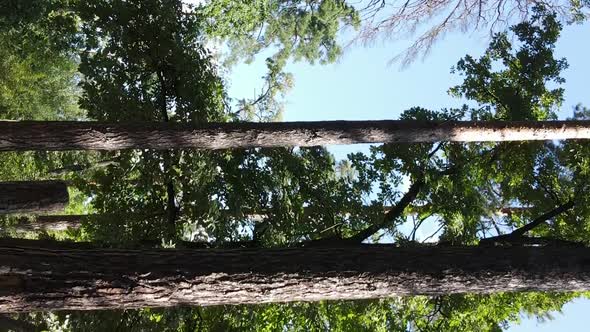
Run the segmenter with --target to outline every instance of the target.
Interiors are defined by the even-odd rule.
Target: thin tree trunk
[[[473,142],[478,141],[510,141],[566,139],[590,139],[590,121],[490,122],[455,121],[441,122],[400,120],[392,121],[334,121],[267,123],[214,123],[198,126],[184,124],[162,123],[130,123],[126,124],[90,122],[26,122],[0,121],[0,151],[19,150],[110,150],[144,148],[156,149],[189,148],[213,149],[267,147],[304,146],[367,143],[403,143],[449,141]]]
[[[26,182],[0,182],[0,214],[32,213],[37,214],[55,212],[63,210],[68,203],[69,199],[66,183],[59,181],[28,181]]]
[[[119,162],[119,158],[113,158],[115,159],[105,160],[100,161],[90,164],[77,164],[65,166],[61,168],[55,169],[48,171],[48,174],[55,176],[61,176],[66,174],[70,172],[81,172],[94,169],[101,168],[105,168],[112,165],[117,165]]]
[[[510,206],[502,208],[500,210],[495,213],[498,215],[502,215],[509,216],[516,215],[520,215],[531,210],[531,207],[525,207]]]
[[[37,246],[33,240],[20,245],[10,241],[0,242],[0,312],[24,312],[42,310],[82,310],[173,306],[180,305],[210,305],[377,298],[401,295],[465,293],[487,293],[503,291],[577,291],[590,290],[590,249],[582,247],[440,247],[405,248],[382,245],[323,248],[200,250],[161,249],[157,250],[73,249]]]
[[[150,219],[159,216],[165,216],[164,212],[161,213],[143,214],[94,214],[72,215],[51,215],[29,216],[23,216],[19,218],[17,223],[10,226],[11,229],[17,232],[54,231],[63,231],[69,229],[79,229],[84,221],[98,222],[110,219],[120,220],[122,224],[125,223],[127,218],[141,218]]]
[[[69,229],[78,229],[83,221],[86,219],[98,218],[96,219],[117,218],[123,222],[126,215],[98,215],[54,215],[30,217],[24,217],[20,218],[20,222],[12,226],[12,229],[18,232],[30,232],[47,230],[56,231],[61,231]],[[259,211],[245,211],[242,216],[259,224],[264,222],[269,216],[269,212],[265,210]],[[531,207],[505,207],[497,211],[497,214],[505,215],[512,214],[517,214],[525,212]],[[408,206],[409,214],[420,214],[426,206],[412,206]],[[310,216],[315,210],[309,207],[304,207],[304,216]],[[383,212],[387,213],[396,207],[390,206],[383,206]],[[343,214],[349,214],[351,211],[344,211]]]
[[[84,220],[92,216],[90,215],[45,215],[47,216],[24,217],[20,218],[18,223],[12,226],[12,229],[18,232],[56,231],[64,231],[68,229],[78,229]]]

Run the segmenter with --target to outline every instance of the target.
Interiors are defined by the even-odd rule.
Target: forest
[[[10,331],[504,331],[527,317],[545,321],[573,300],[590,297],[590,143],[590,109],[581,104],[563,111],[566,93],[563,73],[570,65],[555,49],[564,28],[585,23],[590,16],[590,1],[380,0],[209,0],[0,0],[0,331]],[[444,34],[485,30],[487,47],[481,55],[468,52],[448,70],[460,83],[447,86],[449,95],[461,101],[462,106],[430,109],[420,105],[398,111],[396,118],[349,121],[282,121],[289,108],[289,92],[298,84],[291,63],[319,67],[337,63],[350,50],[403,39],[410,45],[391,56],[390,62],[401,67],[420,66],[416,59],[428,59],[433,48],[445,46]],[[262,59],[265,69],[255,96],[232,96],[233,69]],[[372,144],[341,159],[330,149],[333,145]]]

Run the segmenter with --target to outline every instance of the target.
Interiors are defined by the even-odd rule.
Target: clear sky
[[[450,74],[450,68],[462,57],[467,54],[477,56],[483,53],[488,41],[485,35],[455,33],[446,36],[423,61],[418,60],[407,69],[400,70],[398,64],[388,65],[389,60],[402,50],[400,43],[384,42],[368,47],[355,46],[348,48],[339,63],[323,66],[304,63],[290,64],[288,70],[295,74],[295,87],[287,96],[287,103],[284,121],[341,120],[363,120],[396,119],[402,111],[414,106],[420,106],[434,110],[461,105],[462,101],[449,97],[446,92],[448,88],[461,82],[460,76]],[[571,117],[573,106],[580,103],[590,107],[590,97],[587,80],[590,76],[589,56],[590,52],[589,34],[590,24],[565,27],[556,49],[557,56],[567,58],[570,66],[563,74],[565,80],[565,103],[559,118]],[[514,332],[537,331],[572,331],[585,330],[586,318],[585,313],[590,311],[590,300],[579,299],[565,306],[562,314],[556,313],[552,321],[539,323],[534,319],[524,319],[521,325],[511,327],[508,331]],[[230,95],[236,97],[252,97],[260,88],[259,79],[264,73],[264,65],[260,60],[250,65],[239,65],[232,73]],[[348,153],[355,151],[366,151],[366,145],[331,147],[337,158],[342,158]]]

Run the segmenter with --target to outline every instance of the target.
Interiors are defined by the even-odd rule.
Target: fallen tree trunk
[[[522,121],[518,122],[496,121],[483,122],[465,121],[448,121],[444,122],[399,120],[385,121],[338,121],[263,123],[214,123],[198,126],[174,123],[124,123],[78,122],[26,122],[0,121],[0,151],[45,150],[94,150],[190,148],[211,149],[266,147],[310,146],[340,144],[375,143],[404,143],[450,141],[472,142],[571,139],[590,139],[590,121]]]
[[[24,182],[0,182],[0,214],[6,214],[29,213],[37,214],[55,212],[63,210],[68,203],[69,197],[66,184],[62,181],[28,181]]]
[[[444,247],[400,248],[386,245],[368,245],[327,248],[204,250],[155,249],[151,250],[91,249],[84,245],[77,249],[73,243],[67,247],[43,246],[34,241],[0,241],[0,312],[23,312],[43,310],[79,310],[163,307],[181,305],[210,305],[377,298],[401,295],[433,295],[470,292],[483,293],[510,291],[577,291],[590,290],[590,249],[581,247]]]

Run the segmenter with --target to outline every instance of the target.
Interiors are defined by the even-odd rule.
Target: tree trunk
[[[0,182],[0,214],[33,213],[37,214],[55,212],[63,210],[68,203],[69,197],[66,184],[61,181],[32,181],[30,182]]]
[[[76,249],[51,246],[42,247],[34,241],[0,241],[0,312],[25,312],[43,310],[81,310],[176,306],[181,305],[212,305],[377,298],[401,295],[465,293],[487,293],[505,291],[577,291],[590,290],[590,249],[582,247],[440,247],[398,248],[386,245],[370,245],[333,248],[252,249],[218,250],[213,249],[197,250],[162,249],[144,250],[89,249],[84,246]]]
[[[78,229],[84,220],[104,220],[108,218],[116,218],[124,223],[126,217],[137,218],[143,216],[139,214],[131,215],[120,214],[116,215],[100,214],[91,214],[89,215],[51,215],[19,218],[19,222],[10,227],[15,231],[19,232],[52,231],[63,231],[69,228],[74,229]],[[269,216],[269,211],[264,210],[258,211],[243,211],[242,217],[247,218],[257,223],[263,223]],[[313,210],[308,207],[304,207],[304,216],[310,216]],[[392,206],[383,206],[384,214],[391,210]],[[220,211],[230,216],[230,211]],[[144,215],[146,217],[152,217],[156,214]],[[342,213],[349,213],[348,211]]]
[[[83,221],[87,219],[96,219],[117,218],[123,222],[126,215],[103,215],[98,214],[94,215],[58,215],[38,216],[31,218],[26,217],[20,218],[20,222],[12,226],[12,229],[18,232],[31,232],[48,230],[55,231],[63,231],[69,228],[74,229],[78,229]],[[269,212],[265,210],[259,211],[244,211],[242,216],[255,222],[260,223],[264,222],[269,216]],[[505,207],[495,212],[499,215],[504,215],[521,214],[531,209],[529,207]],[[422,213],[427,206],[409,206],[408,214],[417,214]],[[310,216],[313,210],[309,207],[304,207],[304,216]],[[390,211],[394,208],[391,206],[383,206],[384,214]],[[342,211],[345,215],[350,214],[350,211]],[[132,216],[136,218],[138,215]],[[223,213],[226,211],[220,211]]]
[[[267,123],[213,123],[200,126],[168,123],[131,123],[125,124],[90,122],[26,122],[0,121],[0,151],[19,150],[111,150],[140,148],[160,149],[183,148],[216,149],[264,147],[309,146],[341,144],[372,143],[404,143],[450,141],[472,142],[479,141],[505,141],[571,139],[590,139],[590,121],[492,122],[452,121],[444,122],[393,120],[391,121],[334,121]]]
[[[105,168],[112,165],[117,165],[119,162],[119,158],[114,158],[114,159],[98,161],[92,164],[77,164],[65,166],[61,168],[55,169],[48,171],[49,174],[53,176],[61,176],[69,173],[70,172],[81,172],[94,169],[101,168]]]
[[[11,227],[18,232],[56,231],[64,231],[68,229],[78,229],[83,221],[89,217],[88,215],[48,215],[44,216],[26,217],[19,218],[19,222]]]

